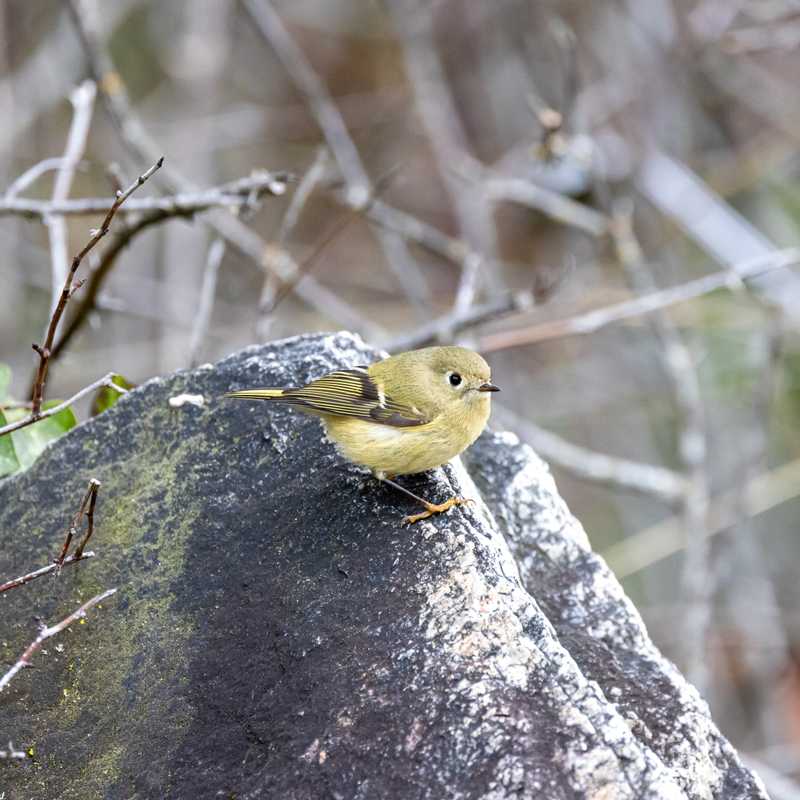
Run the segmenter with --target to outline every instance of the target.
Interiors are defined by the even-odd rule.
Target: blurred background
[[[30,342],[41,341],[65,265],[103,218],[81,201],[104,202],[164,154],[166,166],[133,196],[77,275],[88,282],[73,297],[60,329],[46,396],[66,398],[110,370],[133,382],[219,358],[247,344],[304,332],[350,328],[390,352],[437,342],[458,342],[484,352],[502,389],[493,424],[515,430],[551,464],[562,493],[639,608],[655,641],[699,685],[723,731],[762,774],[776,798],[800,795],[800,539],[800,253],[795,249],[800,229],[800,2],[796,0],[409,1],[347,0],[116,0],[109,2],[4,0],[0,16],[0,361],[12,367],[11,397],[27,400],[36,358]]]

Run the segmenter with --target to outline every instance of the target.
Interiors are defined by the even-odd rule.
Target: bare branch
[[[277,239],[279,245],[283,245],[298,222],[301,213],[313,192],[320,184],[328,173],[329,151],[325,146],[320,146],[317,150],[314,160],[301,179],[292,195],[290,202],[280,226]]]
[[[59,633],[78,620],[85,617],[89,609],[116,593],[117,589],[112,588],[93,597],[58,623],[48,627],[43,627],[36,638],[26,649],[15,664],[0,679],[0,693],[4,690],[10,682],[23,668],[30,666],[32,657],[40,648],[43,642]]]
[[[112,221],[117,210],[133,192],[146,182],[148,178],[163,165],[163,156],[153,166],[140,176],[124,191],[118,191],[114,200],[99,228],[93,230],[89,240],[83,248],[73,259],[65,279],[56,305],[52,313],[43,345],[33,344],[34,349],[39,355],[39,365],[33,386],[31,415],[25,424],[29,424],[42,418],[41,407],[44,397],[44,391],[49,363],[58,325],[69,300],[80,284],[73,284],[74,277],[84,258],[108,232]],[[15,428],[7,426],[0,430],[0,435]]]
[[[128,391],[113,382],[114,373],[108,373],[97,381],[83,388],[68,399],[57,405],[36,414],[31,413],[29,416],[0,428],[0,436],[25,427],[57,414],[69,407],[84,397],[102,387],[110,388],[123,395]]]
[[[50,171],[61,169],[65,161],[64,157],[55,157],[42,160],[36,163],[14,180],[10,185],[1,200],[11,200],[28,188],[43,175]]]
[[[353,207],[358,207],[365,203],[371,194],[371,185],[359,155],[340,113],[323,83],[302,51],[289,34],[269,0],[245,0],[244,5],[257,28],[264,38],[274,49],[278,57],[294,83],[303,93],[331,149],[347,185],[347,203]]]
[[[80,506],[70,522],[57,558],[50,564],[4,583],[0,585],[0,594],[11,589],[21,586],[44,575],[54,572],[59,574],[63,566],[80,562],[82,560],[94,557],[94,552],[90,551],[84,552],[94,530],[94,513],[100,482],[95,479],[91,479]],[[68,550],[85,515],[88,522],[84,535],[72,554],[68,556]]]
[[[191,335],[189,347],[189,362],[192,367],[197,365],[200,352],[210,323],[219,272],[226,250],[226,245],[223,239],[219,238],[214,240],[209,248],[201,286],[199,303]]]
[[[96,85],[88,79],[74,90],[70,97],[73,108],[73,117],[64,154],[55,181],[51,199],[54,205],[67,200],[75,171],[83,155],[89,131],[96,93]],[[48,214],[43,217],[48,230],[50,245],[52,278],[51,289],[51,314],[59,302],[60,288],[65,281],[68,269],[68,247],[66,221],[59,215]]]
[[[280,226],[277,237],[277,246],[285,253],[285,242],[298,221],[301,213],[311,195],[328,173],[329,150],[324,146],[320,146],[310,167],[305,171],[294,192]],[[271,312],[274,308],[280,288],[280,284],[273,272],[268,272],[264,277],[258,306],[259,314],[256,326],[256,333],[260,340],[268,338]]]
[[[659,352],[665,371],[669,377],[680,415],[681,429],[678,435],[677,449],[686,474],[686,486],[682,501],[687,549],[683,572],[687,607],[685,636],[682,641],[686,670],[700,689],[706,685],[707,676],[705,651],[714,581],[708,562],[708,516],[709,495],[707,471],[707,425],[699,378],[688,347],[664,310],[658,310],[648,318],[653,329],[662,346]],[[633,229],[633,204],[623,202],[617,204],[611,229],[617,255],[633,287],[639,292],[652,292],[656,285]]]
[[[717,535],[727,530],[740,520],[738,494],[743,491],[748,514],[754,517],[797,497],[800,493],[800,458],[756,477],[748,482],[744,488],[725,493],[711,502],[708,517],[709,537]],[[683,550],[686,546],[683,516],[673,516],[642,530],[606,549],[601,555],[608,561],[618,578],[623,579]]]
[[[94,551],[84,551],[79,557],[73,554],[66,556],[60,564],[55,562],[21,576],[0,584],[0,594],[14,588],[24,585],[38,578],[51,573],[56,572],[62,567],[95,557]]]
[[[800,264],[800,249],[789,248],[775,251],[740,264],[735,270],[722,270],[679,285],[640,296],[634,299],[566,318],[496,333],[485,336],[481,339],[479,349],[488,352],[569,336],[593,333],[613,323],[651,313],[685,301],[697,298],[722,288],[739,288],[742,283],[772,271]]]
[[[126,87],[92,25],[87,11],[79,0],[68,0],[67,4],[89,64],[91,72],[101,91],[101,96],[125,147],[135,161],[147,160],[161,152],[132,110]],[[294,261],[287,252],[280,258],[269,257],[275,250],[255,232],[231,214],[218,209],[210,212],[204,222],[238,251],[254,262],[263,271],[272,271],[281,282],[290,282],[295,278]],[[379,328],[366,319],[356,310],[309,275],[292,285],[297,296],[327,317],[348,328],[359,331],[369,338],[380,332]],[[172,168],[167,168],[162,177],[174,192],[194,191],[192,183]]]
[[[255,170],[250,177],[243,178],[205,190],[185,192],[169,196],[129,200],[119,212],[123,214],[162,211],[172,216],[188,216],[215,208],[240,208],[266,195],[279,196],[285,193],[287,184],[294,179],[290,173]],[[58,201],[42,201],[10,197],[0,197],[0,215],[16,215],[34,218],[43,218],[49,215],[72,216],[84,216],[108,212],[114,202],[104,198],[92,198]]]
[[[736,271],[759,259],[766,260],[780,252],[767,237],[717,194],[686,165],[659,151],[652,151],[644,162],[637,183],[643,194],[665,214],[671,218],[701,247],[720,263]],[[743,274],[742,277],[751,277],[753,290],[762,295],[781,309],[789,319],[796,319],[800,305],[800,277],[789,272],[776,275],[755,276]]]
[[[504,407],[494,404],[494,416],[506,426],[519,432],[522,438],[528,442],[540,456],[580,478],[588,481],[620,487],[656,497],[666,503],[673,504],[682,499],[686,491],[686,482],[680,474],[662,467],[607,455],[573,444],[521,417]]]
[[[415,98],[419,114],[432,148],[439,172],[450,197],[458,220],[461,235],[469,244],[473,254],[462,262],[462,274],[453,309],[455,313],[463,313],[474,300],[482,281],[500,289],[498,276],[486,268],[497,262],[497,237],[488,195],[483,191],[464,192],[451,170],[451,165],[471,160],[468,150],[468,139],[448,85],[433,33],[433,6],[425,3],[394,2],[388,6],[402,45],[406,70]]]
[[[608,233],[609,219],[603,214],[566,196],[540,186],[524,179],[498,176],[492,176],[488,170],[482,186],[494,202],[501,201],[511,202],[537,210],[557,222],[577,228],[592,236],[599,237]]]
[[[432,344],[450,342],[456,334],[501,318],[509,314],[526,311],[534,305],[534,297],[531,291],[506,291],[496,298],[485,303],[473,305],[465,313],[450,312],[426,324],[418,326],[413,333],[393,339],[383,347],[390,352],[399,352],[426,346]]]
[[[86,529],[83,537],[75,549],[73,555],[76,559],[80,559],[87,545],[93,534],[94,528],[94,513],[99,489],[101,485],[99,480],[91,479],[84,499],[79,509],[77,519],[79,521],[81,515],[86,515]]]
[[[139,233],[176,215],[166,211],[155,211],[144,215],[134,223],[129,225],[110,242],[97,265],[92,270],[78,299],[72,305],[75,309],[63,326],[60,336],[51,352],[51,362],[57,359],[88,318],[91,311],[99,305],[100,291],[119,255]]]

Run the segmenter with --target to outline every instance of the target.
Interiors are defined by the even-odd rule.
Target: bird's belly
[[[355,463],[366,467],[375,472],[387,475],[402,475],[426,471],[442,465],[460,453],[471,441],[465,442],[463,436],[455,437],[452,431],[434,429],[428,425],[402,428],[362,421],[357,419],[328,417],[324,420],[328,434],[345,458]]]

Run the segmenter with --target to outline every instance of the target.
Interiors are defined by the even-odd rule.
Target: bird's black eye
[[[462,381],[462,377],[458,373],[454,372],[449,375],[449,381],[452,386],[456,387],[460,385]]]

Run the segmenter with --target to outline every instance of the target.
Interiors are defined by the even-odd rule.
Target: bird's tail
[[[224,397],[244,399],[265,400],[275,400],[286,399],[284,389],[259,388],[226,393]]]

